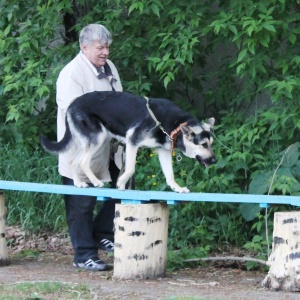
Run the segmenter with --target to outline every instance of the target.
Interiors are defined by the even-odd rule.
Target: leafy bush
[[[300,143],[298,142],[291,145],[285,150],[281,154],[281,160],[276,167],[275,163],[272,170],[265,172],[254,173],[249,188],[249,192],[253,194],[272,194],[277,193],[285,195],[300,195],[300,182],[299,184],[300,176],[300,163],[299,159],[300,153]]]

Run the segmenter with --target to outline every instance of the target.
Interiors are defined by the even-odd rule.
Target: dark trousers
[[[94,209],[97,201],[96,197],[90,196],[68,195],[64,195],[67,223],[71,240],[75,253],[74,262],[79,263],[84,262],[91,258],[94,259],[98,259],[98,248],[95,239],[95,235],[99,238],[106,238],[113,240],[114,235],[113,228],[114,227],[113,223],[115,212],[115,204],[119,202],[119,200],[113,200],[113,199],[103,202],[100,209],[94,218]],[[109,167],[112,180],[112,187],[116,188],[116,182],[118,177],[119,171],[114,162],[112,160]],[[73,180],[62,176],[62,183],[65,185],[74,185]]]

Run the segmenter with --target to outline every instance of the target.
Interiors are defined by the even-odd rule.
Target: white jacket
[[[65,132],[65,116],[68,106],[78,97],[86,93],[96,91],[108,91],[113,90],[108,78],[99,79],[97,70],[81,51],[76,57],[63,68],[59,75],[56,85],[56,99],[58,107],[57,110],[57,141],[61,140]],[[108,170],[110,149],[110,144],[108,141],[102,149],[101,153],[97,153],[92,160],[96,163],[91,163],[91,167],[95,175],[104,182],[110,181],[110,175]],[[70,160],[72,160],[75,149],[74,149],[73,154],[59,153],[59,159],[58,170],[61,175],[73,179],[70,167]],[[110,60],[106,60],[111,70],[114,79],[112,85],[116,91],[122,91],[122,85],[116,68]],[[79,171],[81,180],[87,182],[89,180]]]

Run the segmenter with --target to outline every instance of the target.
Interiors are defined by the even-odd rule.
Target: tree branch
[[[262,260],[249,257],[239,257],[229,256],[227,257],[211,257],[201,258],[187,259],[183,261],[185,262],[189,262],[206,261],[228,261],[232,260],[237,261],[243,261],[241,262],[250,261],[255,262],[263,265],[267,265],[267,261]]]

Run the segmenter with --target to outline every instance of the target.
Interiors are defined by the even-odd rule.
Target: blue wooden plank
[[[300,196],[287,196],[265,195],[239,194],[202,193],[192,193],[182,194],[173,192],[159,191],[151,191],[129,190],[121,191],[117,189],[105,188],[96,188],[92,187],[86,188],[79,188],[72,186],[49,184],[22,182],[0,180],[0,190],[16,190],[28,192],[35,192],[76,195],[82,195],[95,196],[104,199],[126,199],[142,201],[158,200],[174,202],[179,201],[214,202],[250,203],[265,204],[288,204],[296,206],[300,206]]]
[[[266,203],[259,203],[259,206],[262,208],[269,208],[270,206],[270,204]]]
[[[97,195],[97,200],[100,201],[106,201],[112,198],[109,197],[99,196],[98,197]]]
[[[178,200],[174,201],[176,200],[167,200],[167,204],[170,205],[175,205],[179,204],[179,201]]]
[[[136,200],[126,199],[122,199],[121,202],[121,204],[132,204],[136,205],[137,204],[141,204],[146,203],[146,201]]]

